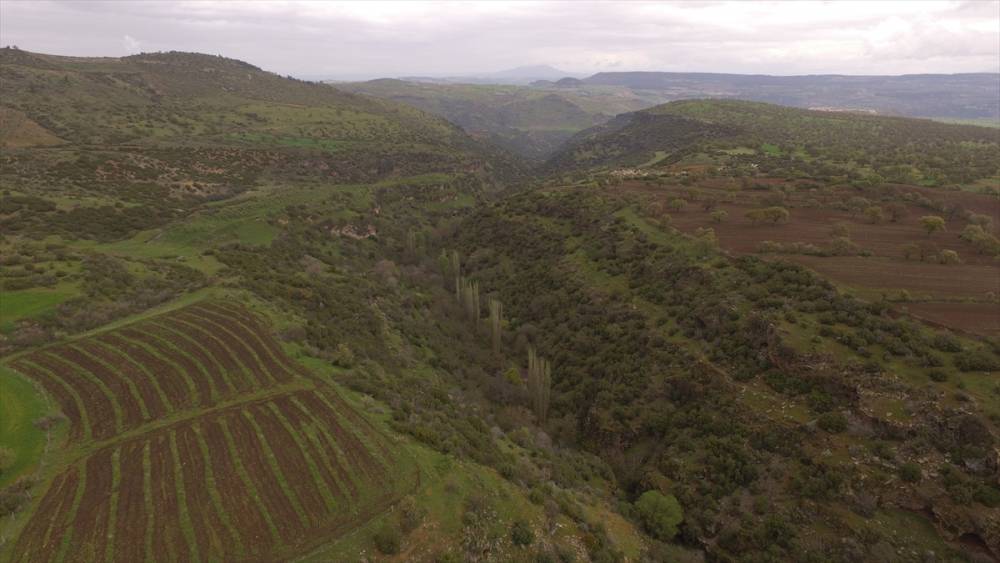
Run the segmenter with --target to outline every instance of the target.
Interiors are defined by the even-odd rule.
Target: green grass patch
[[[4,366],[0,366],[0,447],[10,450],[14,456],[11,465],[0,473],[0,488],[35,469],[45,449],[46,433],[35,426],[34,421],[48,414],[49,408],[46,398],[30,381],[15,373]]]
[[[22,319],[36,317],[54,311],[58,305],[80,294],[78,290],[72,284],[62,284],[54,288],[36,288],[12,291],[3,290],[0,294],[0,332],[7,332],[13,329],[15,322]]]

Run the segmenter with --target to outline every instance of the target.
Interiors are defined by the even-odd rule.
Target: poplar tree
[[[502,303],[495,298],[490,298],[489,302],[490,324],[492,346],[494,354],[500,355],[501,345],[502,311]]]
[[[532,400],[534,410],[539,423],[544,423],[547,418],[551,388],[551,367],[548,361],[538,356],[533,347],[529,347],[528,354],[528,387]]]

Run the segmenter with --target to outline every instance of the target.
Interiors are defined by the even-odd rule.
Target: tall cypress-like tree
[[[462,279],[461,272],[461,267],[459,254],[456,250],[452,250],[451,255],[451,270],[454,280],[456,299],[461,301],[462,297],[461,292],[461,283]]]
[[[539,423],[544,423],[547,418],[551,389],[551,366],[547,360],[538,356],[533,347],[529,347],[528,354],[528,387],[532,400],[532,405]]]
[[[490,320],[491,341],[494,354],[499,355],[501,350],[502,307],[502,303],[495,298],[490,298],[488,304],[489,308]]]

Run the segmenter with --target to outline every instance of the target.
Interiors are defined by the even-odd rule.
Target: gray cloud
[[[812,73],[879,74],[1000,71],[1000,1],[780,2],[307,2],[295,1],[253,2],[165,1],[7,0],[0,2],[0,42],[35,51],[82,56],[120,56],[138,51],[175,50],[196,51],[238,58],[276,72],[301,76],[382,76],[474,73],[530,64],[549,64],[575,72],[607,70],[663,70],[789,74]]]

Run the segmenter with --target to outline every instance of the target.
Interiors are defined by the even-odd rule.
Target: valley
[[[239,60],[192,53],[151,53],[118,58],[64,57],[0,49],[0,289],[0,561],[987,561],[1000,555],[1000,262],[1000,129],[727,99],[670,101],[623,88],[656,89],[606,76],[599,83],[529,86],[426,84],[393,80],[331,85],[278,76]]]

